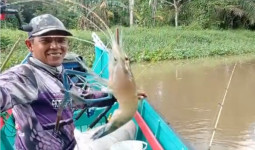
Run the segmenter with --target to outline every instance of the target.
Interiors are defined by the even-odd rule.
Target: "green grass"
[[[246,30],[193,30],[185,28],[175,28],[167,26],[166,27],[154,28],[141,28],[137,27],[129,28],[121,28],[122,31],[123,45],[124,50],[126,51],[132,62],[154,61],[186,59],[195,58],[201,58],[215,56],[226,56],[248,54],[255,54],[254,32]],[[16,30],[5,30],[1,29],[1,64],[4,61],[12,46],[19,37],[21,37],[21,41],[10,60],[8,62],[7,67],[11,66],[20,62],[24,57],[27,51],[27,50],[23,41],[26,39],[26,33]],[[85,57],[87,63],[90,65],[93,59],[93,45],[79,40],[70,40],[70,51],[73,51]],[[72,30],[73,34],[80,39],[92,41],[91,36],[91,31],[82,31]],[[100,31],[99,35],[107,45],[110,41]]]
[[[237,55],[241,54],[254,53],[255,51],[254,38],[253,32],[245,30],[233,30],[229,31],[209,30],[199,30],[177,29],[169,27],[162,27],[164,28],[144,29],[145,28],[127,29],[125,31],[124,38],[126,49],[132,58],[136,61],[156,61],[163,60],[197,58],[215,56]]]

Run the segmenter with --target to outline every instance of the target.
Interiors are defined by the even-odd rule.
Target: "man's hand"
[[[139,100],[143,100],[141,99],[147,98],[147,96],[145,92],[138,92],[137,95]]]

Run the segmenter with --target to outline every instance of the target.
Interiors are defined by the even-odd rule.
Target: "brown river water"
[[[202,59],[196,60],[172,61],[134,65],[132,67],[139,88],[147,93],[149,101],[152,105],[191,148],[199,150],[207,150],[210,142],[214,127],[216,125],[215,135],[212,141],[211,150],[255,150],[255,62],[255,56],[240,56],[238,57]],[[217,125],[216,124],[217,116],[220,110],[220,105],[224,99],[224,95],[226,95]],[[236,64],[231,81],[230,78],[235,64]],[[229,89],[227,85],[230,80]]]

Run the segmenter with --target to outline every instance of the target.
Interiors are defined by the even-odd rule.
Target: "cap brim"
[[[46,34],[52,31],[58,31],[60,32],[56,35],[70,36],[72,36],[72,33],[66,30],[57,28],[48,28],[50,29],[45,29],[38,32],[32,34],[32,36],[41,36]]]

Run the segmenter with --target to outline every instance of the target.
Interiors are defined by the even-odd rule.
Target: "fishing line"
[[[223,106],[225,102],[226,97],[228,92],[229,87],[232,80],[233,74],[234,74],[237,63],[236,62],[234,66],[228,82],[227,87],[225,91],[225,93],[221,103],[219,105],[220,107],[217,117],[214,127],[212,135],[210,141],[208,150],[212,149],[211,148],[214,137],[219,121],[223,107]]]
[[[79,3],[68,0],[65,0],[64,3],[60,1],[64,1],[62,0],[57,0],[53,2],[56,4],[58,4],[68,9],[70,8],[65,5],[67,3],[72,4],[78,6],[83,9],[87,10],[88,11],[93,15],[90,16],[92,16],[99,20],[100,24],[101,22],[105,28],[108,32],[109,36],[97,25],[91,20],[89,19],[85,16],[84,16],[86,20],[90,22],[90,23],[94,25],[94,27],[103,33],[107,38],[112,39],[111,33],[112,35],[112,33],[110,29],[98,15],[89,8]],[[21,1],[13,2],[9,3],[11,5],[15,5],[24,3],[33,2],[42,2],[42,4],[47,4],[52,5],[52,1],[46,0],[47,1],[43,0],[25,0]],[[78,14],[83,12],[80,11],[77,11],[77,9],[72,9],[72,13],[73,12]]]
[[[68,3],[74,4],[83,8],[92,13],[103,25],[106,29],[108,33],[111,40],[112,41],[114,41],[113,33],[112,32],[108,26],[107,24],[106,26],[106,24],[95,12],[91,11],[92,10],[83,5],[79,3],[71,1],[72,0],[67,0],[64,2],[70,2]]]
[[[77,6],[89,11],[90,16],[92,16],[99,20],[100,24],[101,22],[107,31],[108,31],[109,35],[106,34],[99,26],[95,24],[92,20],[88,19],[88,14],[86,18],[86,16],[84,16],[86,20],[90,22],[94,27],[103,33],[103,35],[107,37],[107,39],[109,39],[113,40],[112,37],[113,35],[110,29],[100,17],[94,12],[89,8],[79,3],[70,1],[65,1],[65,3],[69,3]],[[36,0],[25,0],[27,1],[22,1],[10,3],[13,5],[21,3],[32,2],[39,2],[46,3],[47,5],[48,1]],[[83,39],[73,36],[68,38],[73,39],[77,39],[75,40],[86,42],[90,44],[94,45],[95,43],[91,41]],[[60,0],[56,0],[58,1],[54,1],[55,3],[60,5],[64,7],[68,7],[59,1],[62,1]],[[104,50],[99,59],[100,60],[102,56],[105,52]],[[80,11],[74,10],[73,11],[73,12],[77,13]],[[96,63],[95,67],[97,67],[99,61],[97,62]]]
[[[183,32],[178,36],[176,36],[178,37],[174,39],[173,42],[169,43],[171,44],[167,44],[169,45],[165,47],[169,47],[168,46],[170,47],[169,50],[172,50],[173,45],[178,41],[176,40],[178,40],[183,36],[184,32]],[[150,63],[150,66],[145,68],[141,71],[140,72],[136,77],[137,78],[139,78],[142,74],[143,73],[151,67],[153,67],[151,66],[157,62],[157,61],[152,62],[154,63]],[[161,50],[159,54],[158,52],[158,56],[162,54],[162,53],[166,51]],[[191,25],[189,28],[186,29],[188,29],[192,27]]]

